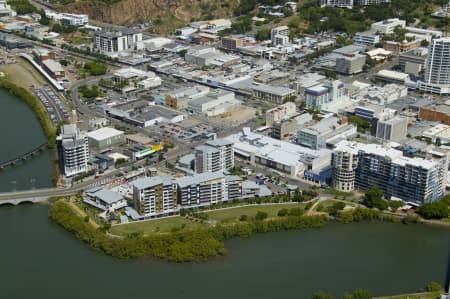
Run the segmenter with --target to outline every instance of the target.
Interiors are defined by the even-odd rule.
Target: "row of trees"
[[[10,93],[16,96],[22,100],[27,103],[37,116],[43,130],[47,137],[48,141],[48,146],[51,148],[55,147],[55,143],[56,137],[55,128],[46,110],[38,98],[33,94],[24,88],[19,86],[15,84],[11,81],[3,77],[0,81],[0,88],[4,88]]]
[[[449,210],[450,202],[450,196],[447,196],[442,199],[441,200],[429,203],[426,203],[417,209],[417,213],[426,219],[441,219],[450,217],[450,208]]]
[[[343,299],[371,299],[372,297],[367,289],[360,289],[356,290],[351,293],[344,294]],[[437,282],[432,281],[424,288],[428,292],[440,292],[444,290],[444,288]],[[335,297],[331,294],[321,291],[317,291],[319,292],[314,293],[312,297],[312,299],[335,299]]]
[[[416,210],[419,215],[426,219],[441,219],[450,217],[450,196],[446,196],[442,199],[437,201],[426,203],[421,206]],[[392,210],[396,210],[403,205],[403,201],[388,201],[383,198],[384,195],[382,190],[379,187],[375,186],[370,189],[366,191],[363,200],[363,204],[370,208],[376,208],[382,211],[391,208]]]
[[[351,293],[344,294],[343,299],[371,299],[372,297],[367,289],[359,289],[357,290],[356,290]],[[317,291],[319,292],[314,293],[312,298],[315,299],[334,299],[336,298],[332,295],[328,293],[326,293],[322,291]]]

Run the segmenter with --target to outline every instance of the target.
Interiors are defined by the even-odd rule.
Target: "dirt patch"
[[[33,67],[21,58],[17,57],[17,63],[11,64],[0,65],[0,71],[4,72],[11,81],[18,85],[28,89],[32,86],[41,86],[45,84],[45,80],[41,76]]]

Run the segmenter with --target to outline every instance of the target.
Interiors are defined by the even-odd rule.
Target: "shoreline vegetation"
[[[56,130],[51,121],[44,107],[36,96],[26,89],[14,83],[6,78],[0,78],[0,88],[3,88],[11,94],[18,97],[26,103],[33,111],[36,115],[43,130],[47,138],[48,147],[54,149],[56,144]]]
[[[43,131],[47,139],[47,147],[53,151],[53,169],[52,180],[54,185],[56,186],[58,181],[59,175],[59,169],[57,164],[54,160],[56,156],[56,129],[51,120],[46,110],[38,98],[32,93],[25,88],[21,86],[6,78],[0,78],[0,88],[5,90],[12,95],[16,96],[23,101],[30,107],[37,117]]]
[[[93,248],[113,257],[121,259],[129,259],[145,257],[152,257],[178,263],[206,261],[217,256],[226,255],[227,251],[224,241],[236,237],[247,238],[254,234],[282,231],[305,229],[311,228],[316,229],[326,227],[330,219],[343,224],[367,221],[384,221],[407,224],[421,223],[420,218],[408,216],[402,217],[384,214],[376,210],[358,207],[354,209],[341,211],[333,219],[325,213],[310,215],[289,216],[266,218],[250,218],[229,223],[218,224],[214,226],[194,227],[163,233],[154,233],[146,235],[139,231],[131,232],[124,235],[113,235],[109,232],[110,226],[93,227],[89,222],[89,217],[83,217],[71,208],[70,204],[64,199],[50,200],[49,218],[79,239]]]

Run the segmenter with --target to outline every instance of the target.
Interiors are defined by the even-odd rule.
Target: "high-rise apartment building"
[[[428,92],[442,94],[450,94],[450,37],[444,37],[446,38],[433,39],[430,43],[428,51],[428,55],[425,67],[425,72],[424,81],[419,83],[418,85],[421,90]]]
[[[222,139],[207,141],[204,145],[196,146],[195,157],[195,169],[197,173],[211,172],[222,171],[228,170],[234,167],[234,156],[233,143]]]
[[[177,207],[177,186],[174,179],[170,176],[159,176],[157,177],[149,177],[138,179],[132,182],[133,190],[133,201],[135,210],[142,216],[149,216],[166,215],[175,212]]]
[[[178,202],[183,206],[201,206],[233,201],[241,199],[242,194],[242,178],[238,176],[234,176],[224,175],[223,172],[206,172],[208,173],[197,174],[190,176],[179,178],[176,181],[178,188]]]
[[[358,165],[358,155],[354,154],[353,152],[336,149],[332,155],[331,164],[333,173],[332,184],[333,188],[339,191],[347,192],[351,191],[355,189],[355,172]]]
[[[336,147],[332,155],[333,181],[332,185],[342,191],[352,191],[353,185],[355,189],[366,190],[374,186],[377,186],[382,189],[386,198],[399,198],[405,201],[420,205],[421,204],[437,200],[444,195],[445,188],[447,180],[447,171],[448,159],[445,154],[437,152],[429,152],[427,159],[421,158],[417,158],[405,157],[401,151],[392,148],[388,146],[372,144],[364,144],[346,141],[341,141]]]
[[[117,53],[128,50],[132,50],[136,47],[136,43],[142,40],[142,33],[129,29],[123,29],[119,31],[103,31],[95,33],[94,44],[94,50],[103,53],[108,54],[112,54]]]
[[[56,138],[60,166],[63,174],[67,177],[69,177],[87,172],[88,170],[89,151],[87,135],[83,134],[77,127],[77,126],[73,124],[71,125],[65,125],[61,127],[61,134]]]

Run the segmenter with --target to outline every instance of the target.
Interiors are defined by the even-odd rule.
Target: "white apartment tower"
[[[94,39],[94,50],[98,51],[102,53],[109,54],[119,53],[123,51],[131,50],[135,49],[137,43],[142,40],[142,33],[129,29],[123,29],[119,31],[105,31],[97,32]]]
[[[209,141],[204,145],[198,146],[195,153],[195,169],[197,173],[224,171],[228,170],[234,167],[234,158],[233,143],[222,139]]]
[[[428,53],[428,57],[426,62],[425,71],[424,82],[419,82],[419,89],[428,92],[442,94],[450,94],[450,37],[444,37],[446,38],[433,39],[430,43]]]
[[[332,171],[333,169],[332,184],[333,188],[339,191],[348,192],[355,190],[355,181],[356,169],[358,165],[358,157],[355,153],[348,151],[337,150],[333,152],[331,161]]]
[[[61,127],[61,134],[57,138],[57,146],[61,170],[67,178],[69,177],[87,172],[88,168],[89,153],[88,140],[87,136],[78,129],[76,125],[72,124],[73,125],[65,125]]]

